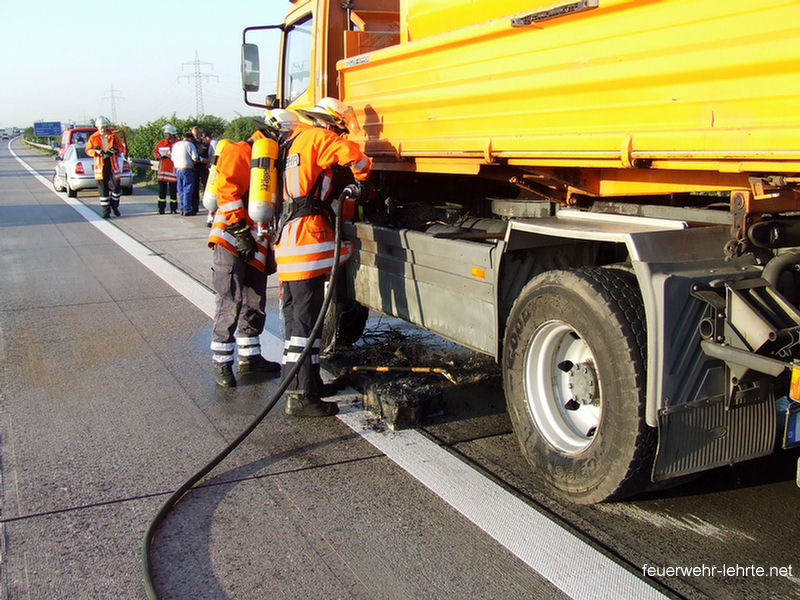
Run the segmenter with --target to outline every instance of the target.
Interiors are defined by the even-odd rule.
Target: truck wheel
[[[366,325],[369,311],[366,307],[352,300],[347,299],[339,302],[331,302],[326,315],[321,336],[321,354],[331,353],[338,346],[351,346],[360,339]]]
[[[555,494],[577,503],[588,504],[633,494],[646,484],[654,456],[655,430],[646,425],[644,396],[646,339],[642,301],[633,276],[622,271],[598,268],[546,272],[534,278],[524,287],[512,308],[507,324],[503,355],[503,378],[508,410],[515,432],[526,458]]]

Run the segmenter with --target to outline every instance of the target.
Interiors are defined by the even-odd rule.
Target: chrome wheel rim
[[[602,408],[600,393],[600,382],[595,368],[596,360],[589,346],[572,327],[561,321],[553,320],[541,324],[532,336],[526,352],[524,376],[526,396],[534,423],[541,434],[551,446],[563,454],[574,455],[584,451],[593,441],[601,420]]]

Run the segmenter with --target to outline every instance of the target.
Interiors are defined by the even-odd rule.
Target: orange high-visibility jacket
[[[157,143],[153,151],[154,158],[159,161],[157,176],[158,181],[176,182],[177,178],[173,162],[169,156],[163,157],[160,152],[160,148],[167,148],[171,150],[173,144],[165,138]]]
[[[111,164],[113,175],[115,179],[120,179],[122,172],[122,157],[124,152],[124,148],[117,135],[110,131],[103,137],[98,130],[90,136],[86,146],[86,153],[94,158],[94,176],[95,180],[102,180],[103,160],[101,151],[95,151],[94,148],[99,147],[107,150],[113,146],[118,149],[118,153],[110,157]]]
[[[225,146],[217,158],[216,171],[217,200],[218,204],[208,241],[209,247],[219,245],[236,255],[236,237],[226,230],[227,226],[244,221],[249,225],[251,235],[256,238],[255,224],[248,215],[246,198],[250,182],[250,170],[251,148],[247,142],[231,143]],[[266,266],[269,249],[265,245],[256,239],[256,256],[247,263],[263,272],[267,271]]]
[[[300,126],[291,137],[285,161],[284,184],[284,201],[302,197],[310,193],[319,178],[323,178],[318,185],[320,200],[325,201],[330,193],[331,168],[337,164],[351,169],[355,178],[362,181],[367,179],[371,166],[371,161],[355,143],[343,139],[331,131],[317,127]],[[334,247],[334,229],[328,217],[319,213],[293,218],[284,225],[278,242],[274,248],[278,276],[280,281],[292,281],[308,279],[329,273],[333,265]],[[346,241],[341,247],[340,264],[348,259],[352,251],[352,245]]]

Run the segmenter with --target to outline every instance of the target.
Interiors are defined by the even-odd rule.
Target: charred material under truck
[[[407,320],[496,359],[502,366],[507,408],[523,453],[555,494],[586,504],[633,494],[647,485],[764,455],[800,442],[800,326],[798,276],[800,256],[800,4],[783,0],[761,2],[589,0],[547,3],[440,0],[292,0],[283,25],[244,31],[243,78],[246,102],[258,106],[308,108],[325,96],[336,96],[353,109],[360,128],[349,135],[374,161],[371,178],[378,195],[344,231],[356,249],[346,268],[345,300]],[[279,35],[276,91],[264,101],[246,100],[260,88],[258,51],[247,36],[267,28]]]

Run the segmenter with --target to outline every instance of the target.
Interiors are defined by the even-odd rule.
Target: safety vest
[[[331,131],[316,127],[300,126],[290,138],[284,161],[284,203],[288,211],[278,241],[274,247],[277,272],[280,281],[291,281],[308,279],[329,273],[332,267],[335,247],[333,226],[330,220],[327,200],[330,192],[331,169],[335,164],[350,168],[356,179],[366,180],[371,166],[371,161],[356,144],[343,139]],[[352,253],[352,244],[344,242],[341,249],[340,263],[346,261]]]
[[[113,146],[118,149],[118,153],[109,157],[112,169],[113,177],[117,180],[121,178],[122,170],[122,157],[124,152],[124,148],[118,137],[112,132],[106,133],[105,140],[98,130],[90,136],[86,146],[86,151],[88,155],[93,157],[94,163],[94,176],[95,180],[103,180],[103,168],[104,158],[101,151],[94,151],[95,146],[107,150]]]
[[[176,182],[177,178],[172,160],[169,156],[163,158],[159,150],[161,148],[167,148],[171,150],[173,144],[165,138],[158,142],[154,149],[153,153],[155,157],[159,162],[157,174],[157,181]]]
[[[225,146],[217,158],[216,169],[217,208],[208,241],[209,248],[218,245],[237,256],[236,237],[226,230],[229,225],[244,221],[248,223],[251,235],[256,239],[256,255],[247,263],[265,273],[269,249],[256,238],[255,224],[247,213],[247,194],[250,182],[250,169],[251,147],[247,142],[231,143]]]

